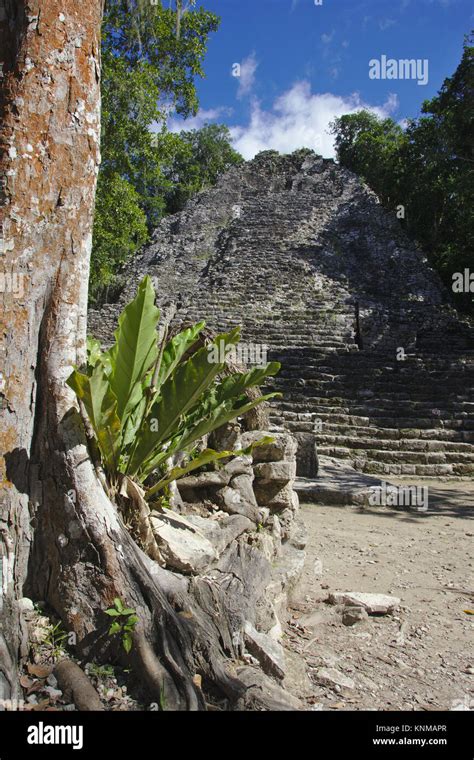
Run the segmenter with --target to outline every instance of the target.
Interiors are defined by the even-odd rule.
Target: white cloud
[[[229,116],[233,113],[232,108],[222,107],[211,109],[200,109],[195,117],[191,117],[184,120],[182,119],[171,117],[166,124],[170,132],[179,132],[184,129],[185,130],[200,129],[207,123],[220,120],[224,117]]]
[[[333,29],[332,32],[328,34],[324,33],[321,35],[321,39],[322,43],[326,45],[331,43],[334,37],[335,32]]]
[[[242,63],[240,65],[240,69],[239,84],[236,97],[240,99],[250,94],[255,82],[255,76],[258,65],[254,51],[250,55],[243,59]]]
[[[299,81],[275,100],[270,110],[263,110],[257,98],[252,100],[250,120],[246,126],[230,126],[235,148],[248,160],[258,152],[268,149],[275,149],[282,153],[289,153],[301,147],[311,148],[326,157],[334,157],[333,135],[328,134],[329,123],[335,118],[347,113],[352,113],[364,108],[384,118],[394,112],[398,106],[397,95],[390,95],[385,104],[381,106],[373,106],[363,101],[357,93],[344,97],[328,93],[312,93],[310,83],[306,81]]]
[[[396,25],[396,21],[390,18],[384,18],[379,21],[379,30],[384,31],[395,25]]]

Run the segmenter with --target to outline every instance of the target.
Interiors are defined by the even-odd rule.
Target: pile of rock
[[[282,680],[285,676],[285,655],[279,640],[287,613],[289,595],[303,568],[305,557],[304,547],[306,542],[304,529],[298,519],[298,497],[293,487],[296,474],[296,440],[287,432],[271,433],[263,431],[241,432],[239,425],[228,425],[208,443],[220,450],[242,450],[269,435],[272,442],[253,448],[252,454],[233,457],[220,467],[183,478],[177,482],[178,492],[173,501],[173,509],[153,514],[153,531],[163,557],[168,567],[189,577],[191,583],[206,590],[214,584],[225,590],[227,609],[233,611],[229,617],[232,641],[239,654],[237,667],[259,666],[266,675]]]

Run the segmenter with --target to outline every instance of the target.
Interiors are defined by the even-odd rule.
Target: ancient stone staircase
[[[272,427],[289,429],[300,441],[300,473],[310,475],[314,464],[311,453],[315,439],[319,453],[346,461],[362,472],[386,475],[468,477],[474,473],[474,329],[454,312],[438,279],[393,216],[383,210],[374,195],[354,175],[313,154],[300,153],[282,157],[267,152],[221,179],[217,186],[192,200],[183,212],[162,221],[150,246],[127,267],[118,304],[109,304],[90,315],[93,333],[108,341],[118,313],[135,292],[137,283],[145,273],[152,275],[161,305],[171,301],[177,306],[176,323],[205,319],[210,328],[223,332],[241,323],[243,342],[268,345],[268,357],[282,362],[282,370],[269,387],[283,392],[283,397],[271,403]]]

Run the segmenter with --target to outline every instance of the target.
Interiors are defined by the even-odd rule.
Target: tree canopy
[[[404,223],[410,233],[417,239],[448,286],[451,287],[453,274],[472,266],[474,245],[474,51],[471,34],[465,41],[461,61],[453,76],[445,80],[437,96],[423,103],[420,117],[409,121],[405,130],[389,118],[383,120],[366,111],[339,117],[332,125],[338,159],[345,167],[361,175],[389,208],[404,207]],[[456,294],[455,298],[459,306],[472,309],[472,294]]]
[[[232,167],[239,165],[243,162],[242,156],[232,148],[229,129],[225,125],[211,124],[198,130],[184,131],[177,135],[165,133],[158,138],[159,151],[163,157],[162,170],[167,183],[167,188],[164,192],[167,212],[174,213],[182,209],[187,200],[203,188],[214,185],[220,175]]]
[[[228,129],[221,125],[205,126],[202,130],[173,134],[166,130],[166,120],[171,111],[186,117],[196,115],[198,108],[195,78],[204,76],[203,63],[210,35],[218,29],[219,17],[191,1],[184,9],[181,2],[153,5],[147,0],[106,0],[102,30],[102,114],[101,145],[102,161],[98,184],[91,266],[90,296],[93,300],[101,297],[112,282],[119,266],[142,245],[164,214],[178,210],[193,193],[215,182],[220,173],[243,159],[231,148]]]

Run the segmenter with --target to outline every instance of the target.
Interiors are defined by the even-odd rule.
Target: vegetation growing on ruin
[[[366,111],[345,115],[335,120],[332,127],[336,140],[337,157],[343,166],[361,175],[387,206],[395,210],[409,232],[416,238],[447,285],[451,290],[453,274],[471,266],[474,247],[474,50],[472,33],[465,41],[462,59],[453,76],[445,80],[437,96],[424,102],[420,118],[410,120],[405,130],[390,118],[382,119]],[[468,309],[473,307],[472,293],[455,294],[458,306]]]
[[[183,465],[169,468],[167,463],[176,452],[190,453],[197,441],[226,423],[276,395],[272,393],[250,400],[246,393],[249,388],[262,384],[266,377],[275,375],[281,367],[277,361],[245,372],[232,372],[223,379],[222,374],[226,367],[225,353],[240,340],[240,327],[218,336],[206,346],[197,341],[204,327],[204,321],[185,329],[168,340],[166,328],[158,332],[160,312],[154,305],[156,295],[148,275],[140,284],[136,297],[124,309],[115,332],[115,342],[110,349],[102,353],[98,340],[89,339],[87,366],[81,371],[75,368],[68,381],[87,415],[111,492],[115,493],[127,477],[143,485],[154,471],[159,473],[157,482],[144,492],[148,500],[171,482],[202,466],[237,453],[228,451],[218,452],[208,449],[198,453]],[[216,352],[224,361],[211,361]]]

